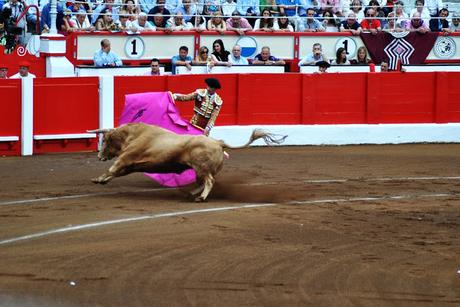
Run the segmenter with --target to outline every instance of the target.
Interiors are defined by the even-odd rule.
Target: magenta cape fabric
[[[132,94],[125,96],[125,106],[120,119],[119,124],[136,123],[140,122],[159,126],[163,128],[179,134],[185,134],[198,135],[203,134],[203,131],[195,127],[188,122],[183,120],[180,116],[179,112],[175,105],[170,92],[150,92],[146,93]],[[156,174],[146,173],[146,175],[163,186],[171,187],[175,187],[187,185],[196,181],[196,175],[194,169],[190,169],[178,174]]]

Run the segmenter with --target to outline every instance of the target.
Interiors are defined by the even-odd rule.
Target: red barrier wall
[[[34,135],[65,134],[73,134],[86,133],[86,129],[95,129],[99,127],[99,79],[96,77],[86,77],[82,78],[38,78],[34,80]],[[69,139],[51,140],[34,140],[34,153],[55,152],[69,152],[85,150],[94,150],[98,147],[95,139],[79,139],[73,140]]]
[[[1,108],[0,115],[0,137],[11,136],[15,136],[19,137],[19,141],[15,142],[0,142],[0,155],[19,155],[21,148],[20,137],[21,139],[21,80],[15,79],[17,80],[1,80],[0,85]]]

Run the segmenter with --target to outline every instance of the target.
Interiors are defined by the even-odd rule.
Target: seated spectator
[[[222,39],[218,39],[213,42],[213,51],[211,55],[213,61],[218,65],[229,65],[228,60],[228,58],[230,54],[230,52],[226,50],[225,49]]]
[[[384,11],[380,5],[379,1],[375,0],[370,0],[368,4],[367,10],[365,11],[365,16],[366,14],[368,9],[373,9],[374,11],[374,17],[380,22],[381,26],[382,29],[384,25],[384,20],[386,16],[384,12]],[[359,23],[362,23],[362,19],[361,22]]]
[[[177,12],[175,16],[171,17],[167,22],[167,28],[168,28],[172,31],[186,31],[190,29],[188,27],[184,20],[183,16],[181,12]]]
[[[176,66],[186,66],[188,70],[191,70],[191,66],[192,60],[191,56],[188,55],[188,47],[186,46],[181,46],[179,49],[179,55],[173,56],[171,60],[172,68],[172,74],[176,74]]]
[[[223,16],[230,17],[235,10],[236,10],[237,6],[236,2],[233,1],[235,0],[222,0],[221,7],[222,12]]]
[[[68,9],[64,9],[63,14],[64,14],[63,23],[59,32],[58,33],[63,35],[67,35],[76,30],[77,30],[76,25],[71,19],[71,16],[72,12]]]
[[[183,16],[185,22],[188,23],[191,19],[193,17],[196,15],[196,6],[194,2],[192,6],[192,1],[190,0],[182,0],[182,4],[177,8],[176,13],[181,13]]]
[[[104,3],[99,4],[94,10],[93,15],[90,21],[94,24],[99,20],[100,16],[104,11],[104,15],[106,12],[111,13],[112,18],[114,22],[118,20],[118,16],[119,6],[114,4],[114,0],[105,0]]]
[[[451,32],[460,32],[460,14],[458,13],[453,13],[452,20],[452,22],[449,29],[450,29]]]
[[[7,77],[8,71],[8,66],[7,68],[5,64],[0,64],[0,79],[8,79],[8,75]]]
[[[399,1],[395,4],[394,9],[396,19],[396,23],[401,25],[401,27],[406,28],[410,22],[409,17],[404,11],[404,3]]]
[[[137,28],[133,27],[132,23],[129,19],[129,17],[127,14],[127,12],[122,10],[123,11],[119,11],[119,19],[117,23],[118,27],[121,31],[129,31],[136,32],[137,30]]]
[[[373,34],[376,34],[382,30],[381,24],[380,20],[376,19],[375,15],[376,13],[374,9],[373,8],[369,8],[366,13],[366,17],[361,23],[361,27],[363,31],[368,31]]]
[[[220,5],[220,0],[204,0],[203,11],[203,15],[213,15],[214,13],[218,13],[222,14],[222,11]]]
[[[151,70],[145,73],[144,75],[147,76],[159,76],[161,75],[159,61],[157,58],[153,58],[150,64]]]
[[[345,48],[341,47],[337,49],[336,54],[336,60],[335,58],[332,62],[333,65],[350,65],[350,61],[347,58],[347,53]]]
[[[86,9],[82,2],[76,1],[67,6],[67,9],[71,11],[72,15],[76,14],[78,12],[82,12],[86,13]]]
[[[192,31],[195,30],[193,31],[201,32],[206,30],[206,21],[204,17],[196,15],[197,16],[193,16],[187,24],[188,28]]]
[[[364,11],[360,0],[352,0],[351,6],[350,7],[351,9],[349,13],[355,13],[354,14],[359,24],[364,18]],[[348,15],[345,16],[349,16],[349,14]]]
[[[169,17],[164,18],[166,17],[163,15],[169,16],[167,15],[171,15],[171,14],[169,10],[165,8],[165,4],[166,0],[157,0],[157,5],[148,12],[148,21],[152,23],[153,25],[154,21],[154,15],[161,14],[165,20],[165,25],[166,23],[166,21]]]
[[[430,30],[428,25],[424,23],[423,19],[421,19],[421,15],[419,12],[415,12],[411,19],[409,24],[406,25],[406,30],[413,32],[417,32],[423,34],[429,32]]]
[[[279,16],[277,15],[281,12],[280,11],[277,5],[276,0],[260,0],[259,3],[259,8],[260,10],[267,9],[269,10],[272,16]]]
[[[208,22],[207,29],[210,31],[216,31],[220,33],[220,34],[224,34],[224,33],[227,29],[227,27],[225,22],[222,17],[222,16],[219,12],[215,12],[210,20],[208,20]]]
[[[114,22],[112,17],[112,13],[109,11],[103,11],[100,13],[100,17],[98,20],[95,25],[96,30],[99,31],[114,31],[118,30],[118,26]]]
[[[26,61],[22,61],[20,62],[19,63],[19,72],[14,75],[10,77],[10,79],[35,78],[37,77],[33,74],[29,72],[30,67],[30,63]]]
[[[389,67],[388,62],[384,61],[382,61],[380,65],[380,72],[389,72]]]
[[[264,8],[262,12],[262,17],[256,20],[255,23],[254,27],[254,31],[263,31],[270,32],[274,31],[274,19],[271,14],[270,10],[268,8]]]
[[[448,9],[444,8],[442,8],[439,12],[439,18],[432,18],[429,23],[429,27],[431,31],[436,32],[449,32],[449,23],[447,19],[449,13]]]
[[[297,7],[301,4],[299,0],[276,0],[280,14],[286,14],[286,16],[291,17],[296,15]]]
[[[196,56],[194,61],[193,62],[194,65],[206,64],[210,63],[210,65],[214,66],[215,62],[214,62],[209,54],[209,49],[205,46],[201,46],[203,47],[200,47],[198,55]]]
[[[249,65],[248,60],[245,58],[241,56],[241,46],[239,45],[235,45],[232,49],[232,53],[229,57],[229,63],[231,63],[233,65]]]
[[[341,17],[343,16],[342,11],[341,1],[339,0],[322,0],[320,1],[321,5],[321,11],[329,10],[333,12],[336,16]]]
[[[354,12],[350,12],[352,13],[349,13],[347,20],[341,22],[340,25],[340,32],[350,32],[354,35],[358,35],[360,34],[362,30],[361,25],[357,22],[355,13]]]
[[[156,28],[147,20],[148,18],[146,13],[145,12],[141,12],[138,17],[138,19],[132,22],[132,27],[136,29],[136,31],[142,32],[147,31],[156,31]]]
[[[255,57],[252,63],[254,65],[285,65],[285,61],[281,59],[275,57],[271,55],[271,52],[269,46],[265,46],[261,48],[261,52],[255,56]]]
[[[284,13],[280,13],[275,22],[275,23],[274,27],[276,31],[281,32],[294,32],[294,29],[290,22],[288,18]]]
[[[398,23],[394,12],[390,12],[388,15],[387,23],[383,29],[384,31],[391,32],[400,32],[405,31],[405,28],[404,28]]]
[[[95,27],[91,25],[91,24],[88,19],[86,14],[83,12],[78,12],[73,18],[72,20],[74,21],[76,29],[76,31],[94,31],[95,29]]]
[[[319,61],[314,65],[318,66],[318,71],[314,73],[322,74],[323,73],[327,73],[327,69],[331,66],[328,61]]]
[[[298,31],[303,32],[324,32],[325,30],[321,22],[314,17],[315,13],[314,9],[310,8],[307,11],[307,17],[305,18],[301,18],[300,20],[299,27]]]
[[[259,0],[238,0],[237,3],[237,10],[240,16],[244,16],[248,21],[251,26],[254,26],[256,18],[255,17],[260,15],[259,2]]]
[[[410,13],[410,17],[411,15],[412,17],[415,12],[419,12],[420,13],[422,18],[426,24],[429,24],[431,16],[430,15],[429,11],[425,6],[425,1],[423,0],[416,0],[415,2],[415,6]]]
[[[314,43],[312,49],[312,53],[306,56],[299,62],[298,66],[310,65],[314,65],[319,61],[324,61],[329,62],[327,58],[323,53],[322,51],[322,47],[320,43]]]
[[[140,6],[136,5],[134,0],[125,0],[123,6],[122,5],[122,10],[126,12],[125,14],[128,16],[128,20],[132,22],[136,20],[141,12]]]
[[[157,13],[153,16],[151,24],[156,30],[157,31],[170,31],[167,27],[167,21],[164,16],[161,13]]]
[[[246,18],[242,18],[236,10],[233,14],[232,12],[232,17],[227,19],[226,24],[227,30],[232,31],[234,31],[240,35],[245,35],[245,32],[253,29]]]
[[[366,65],[372,62],[368,57],[368,55],[366,47],[362,46],[358,48],[357,53],[356,59],[351,60],[350,63],[354,65]]]
[[[322,15],[323,19],[322,24],[325,29],[326,32],[338,32],[338,26],[337,21],[335,18],[335,17],[331,11],[325,10]]]
[[[102,39],[100,45],[101,43],[101,49],[95,53],[93,58],[95,67],[109,67],[122,66],[122,63],[123,64],[121,60],[116,54],[111,51],[111,44],[109,40],[107,39]]]

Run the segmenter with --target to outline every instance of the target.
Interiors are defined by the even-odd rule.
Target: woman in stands
[[[294,29],[285,13],[280,13],[276,21],[276,25],[278,29],[275,31],[290,32],[294,32]]]
[[[366,47],[362,46],[360,47],[359,47],[357,51],[357,55],[356,59],[350,60],[351,64],[356,65],[366,65],[372,62],[368,57],[368,55]]]
[[[355,13],[356,18],[359,23],[364,19],[364,10],[362,9],[362,5],[360,0],[353,0],[351,4],[350,8],[353,13]]]
[[[112,16],[112,13],[108,10],[106,9],[102,11],[101,12],[100,16],[96,22],[95,27],[97,31],[113,31],[118,30],[118,25],[114,23]]]
[[[269,9],[265,8],[262,12],[262,17],[256,20],[255,23],[254,27],[254,31],[264,31],[271,32],[275,30],[274,25],[276,25],[276,23],[274,23],[274,19]]]
[[[137,19],[138,16],[141,12],[140,7],[136,5],[134,0],[125,0],[123,6],[122,5],[122,10],[126,11],[129,17],[128,17],[131,22]]]
[[[332,64],[335,65],[350,65],[350,61],[347,58],[347,53],[345,48],[341,47],[337,49],[336,55],[336,59],[332,61]]]
[[[210,55],[209,54],[209,50],[206,46],[202,46],[199,50],[199,54],[195,57],[195,60],[191,63],[196,65],[203,64],[208,64],[209,61],[212,65],[213,63],[213,62]]]
[[[216,31],[220,33],[221,34],[225,34],[223,33],[227,30],[226,28],[226,24],[223,19],[221,13],[218,12],[214,12],[212,17],[209,21],[208,19],[207,28],[210,31]]]
[[[230,54],[230,52],[226,50],[225,49],[222,39],[218,39],[213,42],[213,52],[211,56],[212,60],[218,64],[222,65],[226,65],[230,62],[228,62],[228,58]]]
[[[385,18],[386,16],[384,11],[377,0],[370,0],[368,6],[366,9],[366,11],[367,13],[367,9],[371,8],[374,9],[375,15],[374,17],[379,19],[378,20],[380,21],[382,29],[385,26],[386,20]]]
[[[192,31],[194,31],[201,32],[206,30],[206,21],[204,17],[200,15],[194,15],[187,23],[188,28]]]
[[[338,32],[338,25],[334,15],[330,10],[325,10],[322,15],[323,19],[323,25],[326,30],[326,32]]]

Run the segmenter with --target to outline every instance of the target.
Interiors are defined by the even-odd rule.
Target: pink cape
[[[136,123],[140,122],[159,126],[163,128],[179,134],[185,134],[198,135],[203,134],[203,131],[195,127],[188,122],[182,119],[172,97],[170,92],[150,92],[146,93],[132,94],[125,96],[125,106],[120,119],[119,124]],[[189,169],[179,174],[172,173],[164,174],[146,173],[145,175],[149,177],[163,186],[174,187],[182,186],[190,184],[196,181],[196,175],[194,169]]]

